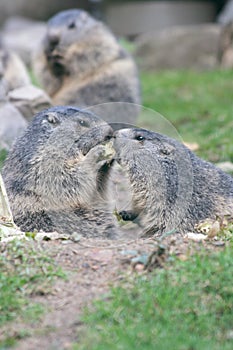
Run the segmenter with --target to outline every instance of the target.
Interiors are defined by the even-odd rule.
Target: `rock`
[[[204,25],[181,26],[169,28],[163,30],[142,35],[136,40],[136,50],[135,54],[141,68],[145,70],[168,69],[183,69],[187,68],[202,69],[210,69],[215,68],[218,64],[218,49],[221,30],[221,26],[214,24],[202,24]]]
[[[17,15],[20,16],[24,16],[35,19],[48,19],[52,15],[57,12],[64,9],[77,7],[82,7],[87,6],[87,0],[68,0],[64,1],[52,0],[35,0],[31,1],[25,0],[14,0],[12,1],[0,0],[0,24],[8,17]]]
[[[233,21],[233,0],[228,0],[219,15],[217,19],[218,22],[224,25],[226,25],[230,22]]]
[[[0,104],[0,149],[4,149],[9,150],[13,142],[23,131],[26,127],[27,126],[27,122],[26,121],[18,110],[10,103],[6,101],[1,101]]]
[[[5,187],[1,174],[0,175],[0,224],[6,225],[10,222],[13,226],[13,218],[10,207],[6,191]]]
[[[14,104],[14,105],[22,114],[27,120],[31,120],[34,115],[43,109],[51,107],[52,105],[51,101],[47,94],[42,90],[32,85],[26,85],[26,86],[10,91],[8,95],[9,101]]]
[[[200,233],[188,232],[186,235],[187,238],[193,241],[197,242],[201,242],[207,239],[208,237],[205,235]]]
[[[4,45],[8,48],[15,51],[21,58],[28,67],[31,63],[31,58],[33,53],[36,49],[44,36],[46,31],[46,23],[42,22],[30,20],[26,18],[20,17],[10,17],[5,23],[2,34],[3,40]]]
[[[0,77],[0,102],[4,101],[6,98],[7,91],[8,89],[7,84],[5,80],[6,79],[1,79]],[[0,64],[1,66],[1,62]],[[0,73],[1,75],[1,71]]]
[[[224,26],[222,31],[221,33],[219,47],[219,59],[220,65],[222,68],[229,69],[233,68],[233,19],[231,23],[230,21],[227,25]]]
[[[30,78],[26,68],[19,56],[12,51],[7,49],[3,46],[1,44],[0,49],[0,73],[1,85],[3,86],[4,84],[5,95],[9,91],[22,86],[30,84]]]

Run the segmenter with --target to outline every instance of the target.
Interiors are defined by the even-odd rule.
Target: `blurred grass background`
[[[229,161],[233,161],[233,144],[232,139],[233,117],[233,71],[229,70],[218,70],[214,71],[196,72],[192,71],[165,71],[150,73],[141,73],[143,100],[143,106],[150,108],[160,113],[172,123],[185,142],[197,142],[199,145],[198,155],[212,162]],[[151,117],[149,120],[141,119],[140,124],[150,129],[156,130],[156,125]]]

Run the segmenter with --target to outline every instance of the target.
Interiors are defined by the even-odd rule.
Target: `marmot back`
[[[123,122],[134,123],[140,108],[130,104],[140,104],[140,90],[137,69],[133,60],[123,49],[119,44],[114,36],[104,24],[96,20],[84,11],[74,9],[61,12],[51,18],[48,22],[47,33],[34,59],[34,67],[35,73],[43,87],[47,91],[55,105],[66,104],[72,104],[83,108],[111,102],[123,102],[127,103],[119,111],[119,105],[115,104],[98,107],[98,114],[102,116],[105,120],[113,122]]]
[[[160,235],[166,232],[174,231],[183,233],[194,230],[194,226],[202,220],[209,218],[212,219],[233,213],[233,181],[232,177],[226,174],[212,164],[199,158],[181,143],[166,136],[146,130],[140,129],[124,129],[116,132],[115,145],[116,157],[121,165],[127,172],[131,183],[133,195],[133,212],[122,212],[123,218],[127,220],[137,220],[142,227],[144,235]]]
[[[107,211],[104,193],[113,154],[113,150],[108,146],[108,142],[112,135],[112,130],[110,126],[95,115],[70,106],[62,107],[49,108],[37,114],[22,136],[16,142],[5,163],[2,174],[4,179],[15,222],[23,231],[41,230],[46,231],[57,231],[63,233],[70,233],[77,232],[86,237],[99,237],[110,238],[114,237],[114,225],[112,215]]]

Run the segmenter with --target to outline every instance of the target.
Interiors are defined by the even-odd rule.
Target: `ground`
[[[197,251],[203,248],[203,243],[206,250],[213,249],[218,250],[223,248],[224,243],[220,244],[213,241],[208,243],[190,241],[189,239],[178,236],[171,236],[163,239],[163,244],[166,248],[159,257],[158,250],[158,241],[152,238],[146,239],[121,240],[117,241],[82,239],[75,243],[70,241],[56,240],[37,242],[33,243],[39,245],[46,254],[53,257],[55,264],[61,266],[67,277],[63,279],[59,279],[50,287],[39,287],[34,295],[30,295],[30,301],[42,304],[46,311],[40,319],[32,323],[25,323],[19,319],[2,327],[0,334],[0,341],[7,336],[17,339],[17,343],[15,348],[19,350],[48,349],[71,349],[74,342],[78,342],[79,334],[82,329],[82,323],[80,319],[86,306],[91,306],[94,299],[107,297],[110,288],[126,278],[130,275],[148,273],[151,269],[163,267],[167,256],[174,255],[184,261],[193,251]],[[148,257],[154,251],[156,259],[145,269],[144,257]],[[23,334],[27,335],[19,339]]]

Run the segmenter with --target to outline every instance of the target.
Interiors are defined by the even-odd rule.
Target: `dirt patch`
[[[30,325],[20,324],[17,322],[7,325],[1,333],[10,336],[14,336],[26,329],[29,336],[18,341],[16,348],[19,350],[48,349],[69,349],[74,341],[78,341],[79,329],[81,322],[80,317],[85,306],[90,306],[94,299],[103,298],[108,297],[109,288],[113,285],[117,284],[123,279],[132,274],[145,273],[144,267],[143,258],[150,256],[154,252],[153,258],[150,262],[151,264],[150,269],[161,267],[166,259],[166,255],[175,254],[181,259],[185,260],[195,251],[203,249],[203,245],[208,249],[222,249],[206,242],[198,243],[179,236],[172,236],[167,238],[163,242],[164,249],[162,256],[158,256],[158,242],[153,239],[145,239],[109,241],[86,239],[82,239],[76,243],[64,241],[50,241],[41,243],[42,247],[48,255],[53,257],[58,265],[62,267],[67,274],[67,280],[58,279],[49,291],[42,288],[37,292],[41,295],[31,296],[32,301],[41,303],[47,311],[39,322]]]

